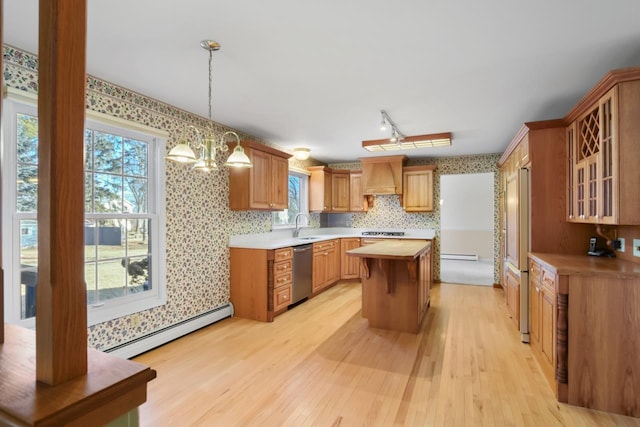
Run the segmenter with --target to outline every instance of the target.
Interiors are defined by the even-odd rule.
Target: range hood
[[[378,157],[360,158],[362,170],[362,177],[363,195],[401,195],[403,191],[402,169],[407,157],[403,155],[397,155],[393,156],[386,156]]]

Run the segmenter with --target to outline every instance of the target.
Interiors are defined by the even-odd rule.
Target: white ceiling
[[[466,0],[336,0],[314,1],[286,0],[259,1],[173,0],[88,0],[87,73],[203,116],[207,116],[208,54],[198,44],[203,39],[215,39],[223,48],[214,54],[213,120],[290,149],[299,146],[310,147],[314,158],[329,163],[352,160],[372,154],[361,148],[361,141],[388,137],[379,131],[380,109],[385,109],[405,135],[453,132],[453,146],[407,152],[411,158],[502,152],[523,122],[562,117],[608,70],[640,64],[640,2],[636,0]],[[37,0],[4,0],[4,42],[37,54]]]

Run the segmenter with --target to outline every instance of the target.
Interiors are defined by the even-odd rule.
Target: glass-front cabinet
[[[607,224],[617,224],[619,219],[617,210],[618,200],[617,185],[618,179],[617,172],[618,146],[617,123],[617,85],[599,99],[592,108],[570,124],[567,130],[567,141],[569,145],[568,189],[569,205],[567,210],[568,220],[572,222]]]

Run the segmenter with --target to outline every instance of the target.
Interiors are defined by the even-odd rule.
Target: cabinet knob
[[[599,217],[598,213],[597,215],[596,213],[595,218],[598,219]]]

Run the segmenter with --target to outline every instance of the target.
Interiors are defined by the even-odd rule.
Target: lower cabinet
[[[432,246],[430,246],[428,250],[420,256],[419,263],[418,286],[418,301],[419,319],[422,320],[430,304],[430,291],[432,280]]]
[[[267,322],[271,322],[277,314],[285,310],[291,301],[292,283],[292,262],[293,252],[291,246],[274,250],[235,248],[230,248],[230,299],[234,309],[234,316]]]
[[[339,280],[341,272],[340,265],[340,239],[331,240],[313,243],[313,260],[312,283],[312,292],[315,293],[333,284]]]
[[[506,264],[504,270],[504,282],[506,285],[505,289],[506,301],[506,305],[510,316],[515,323],[516,329],[520,328],[519,322],[520,314],[520,275],[514,271]]]
[[[534,261],[530,259],[530,275],[529,279],[530,297],[530,344],[533,352],[545,376],[553,388],[555,384],[556,350],[556,340],[555,336],[556,326],[556,306],[557,302],[556,291],[556,280],[555,275]]]
[[[360,247],[360,238],[342,238],[340,241],[340,248],[341,258],[340,262],[341,266],[341,279],[345,280],[348,279],[360,279],[360,262],[359,258],[347,255],[345,251]]]

